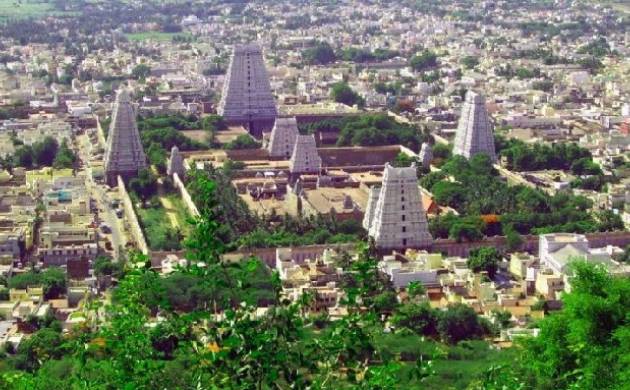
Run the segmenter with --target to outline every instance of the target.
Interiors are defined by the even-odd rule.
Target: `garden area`
[[[188,235],[192,227],[190,223],[187,209],[173,186],[170,178],[166,177],[159,181],[154,172],[148,169],[140,171],[139,176],[129,181],[129,193],[135,207],[135,211],[149,247],[152,250],[182,250],[183,241]]]
[[[608,210],[596,212],[591,211],[592,201],[582,196],[578,196],[567,193],[559,193],[552,196],[539,190],[520,185],[510,186],[501,178],[486,155],[477,155],[469,161],[459,155],[449,158],[439,172],[433,172],[420,178],[420,185],[432,193],[436,202],[443,206],[448,206],[457,211],[460,215],[448,214],[442,215],[430,221],[431,232],[435,238],[447,238],[472,241],[480,239],[485,235],[490,236],[501,234],[513,238],[519,234],[541,234],[559,232],[583,233],[603,231],[613,231],[623,229],[623,223],[619,216]]]
[[[365,115],[355,116],[338,119],[325,120],[301,125],[300,132],[304,134],[311,134],[319,131],[332,132],[339,132],[339,137],[337,141],[337,146],[370,146],[393,145],[402,145],[418,152],[422,143],[428,140],[430,136],[411,125],[399,123],[394,119],[384,114],[367,114]]]
[[[172,193],[162,196],[153,196],[145,205],[145,207],[137,207],[136,210],[140,224],[144,232],[148,245],[151,250],[178,250],[182,249],[182,242],[189,234],[191,226],[188,222],[189,217],[184,204],[177,194]]]

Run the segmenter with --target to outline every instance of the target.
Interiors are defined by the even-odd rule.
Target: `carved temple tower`
[[[122,89],[117,92],[116,100],[113,107],[112,118],[108,135],[104,166],[105,174],[105,178],[108,185],[113,186],[117,185],[117,176],[119,175],[125,180],[137,176],[139,171],[147,167],[146,157],[141,143],[134,110],[128,91]]]
[[[475,155],[480,153],[484,153],[488,155],[492,161],[496,161],[496,155],[494,142],[493,129],[487,113],[484,96],[472,91],[468,91],[463,105],[454,143],[453,154],[457,155],[461,155],[469,159]]]
[[[223,87],[223,91],[218,108],[218,113],[223,116],[227,124],[242,125],[248,129],[251,134],[257,137],[261,137],[263,132],[271,129],[277,116],[277,109],[275,100],[272,94],[269,80],[264,61],[261,47],[256,44],[247,44],[245,45],[235,45]]]
[[[372,217],[368,217],[369,229],[368,233],[378,249],[387,249],[426,248],[431,246],[432,238],[428,228],[428,223],[417,181],[416,166],[396,168],[386,163],[383,178],[383,183],[380,189]]]

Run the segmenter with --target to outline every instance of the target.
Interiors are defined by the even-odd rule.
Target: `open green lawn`
[[[187,221],[188,215],[186,210],[181,200],[176,194],[171,194],[166,196],[169,202],[169,207],[168,209],[156,198],[148,203],[146,208],[137,208],[136,210],[139,221],[144,233],[148,245],[151,250],[178,250],[182,248],[182,244],[184,239],[190,230],[190,226]]]
[[[514,354],[513,350],[498,350],[485,341],[481,340],[464,341],[454,346],[447,345],[423,338],[414,334],[399,334],[384,334],[377,340],[377,344],[383,355],[398,356],[406,363],[400,373],[401,383],[399,388],[414,388],[418,384],[409,381],[408,376],[416,361],[420,356],[433,361],[434,374],[421,383],[423,389],[447,390],[454,389],[464,389],[491,366],[509,362]]]
[[[190,217],[186,207],[179,195],[180,194],[171,194],[166,196],[166,198],[170,204],[169,211],[174,214],[177,222],[176,223],[182,232],[185,237],[191,232],[192,226],[189,222]]]
[[[40,0],[0,0],[0,20],[12,19],[35,18],[56,14],[61,14],[61,11],[55,10],[54,3]]]
[[[191,34],[181,33],[169,33],[153,31],[148,32],[144,32],[134,33],[125,34],[128,39],[132,41],[139,41],[152,40],[161,42],[165,42],[170,41],[176,36],[188,37]]]
[[[630,2],[627,0],[600,0],[601,3],[607,5],[611,6],[616,11],[630,15]]]
[[[472,382],[480,378],[482,374],[492,366],[510,364],[516,355],[516,349],[497,349],[489,343],[483,340],[473,340],[461,342],[457,345],[448,345],[410,333],[400,333],[383,333],[375,339],[376,347],[384,358],[402,361],[402,366],[397,375],[400,381],[395,389],[454,390],[465,389]],[[434,374],[420,383],[410,376],[417,360],[421,357],[425,360],[432,360]],[[309,327],[304,338],[305,342],[310,342],[327,329],[317,331]]]

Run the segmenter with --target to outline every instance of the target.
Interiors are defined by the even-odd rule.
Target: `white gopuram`
[[[370,223],[368,234],[374,241],[377,249],[385,249],[426,248],[432,245],[432,237],[429,231],[427,219],[417,181],[416,167],[413,163],[411,167],[396,168],[386,163],[383,178],[383,182]]]
[[[432,147],[429,143],[425,142],[421,145],[421,149],[419,155],[419,159],[423,167],[423,168],[427,169],[430,168],[431,161],[433,160],[433,154]]]
[[[105,176],[107,184],[112,187],[117,184],[117,176],[120,175],[125,181],[137,175],[139,171],[147,167],[146,157],[141,142],[135,114],[128,91],[124,89],[120,89],[117,94],[116,100],[113,106],[112,118],[108,135],[104,163]]]
[[[288,159],[291,157],[296,141],[298,134],[299,134],[298,129],[297,121],[295,117],[289,117],[287,118],[276,118],[274,126],[271,133],[267,149],[271,157],[274,157]]]
[[[453,154],[463,156],[468,159],[477,154],[483,153],[489,156],[492,161],[496,161],[496,155],[494,142],[493,129],[487,113],[484,96],[472,91],[468,91],[463,105],[454,143]]]
[[[289,164],[289,170],[291,174],[319,174],[321,171],[322,161],[317,150],[314,135],[298,135],[293,150]]]

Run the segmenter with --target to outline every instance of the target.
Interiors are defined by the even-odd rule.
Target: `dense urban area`
[[[0,0],[0,389],[454,389],[483,390],[630,389],[630,2],[619,0]]]

